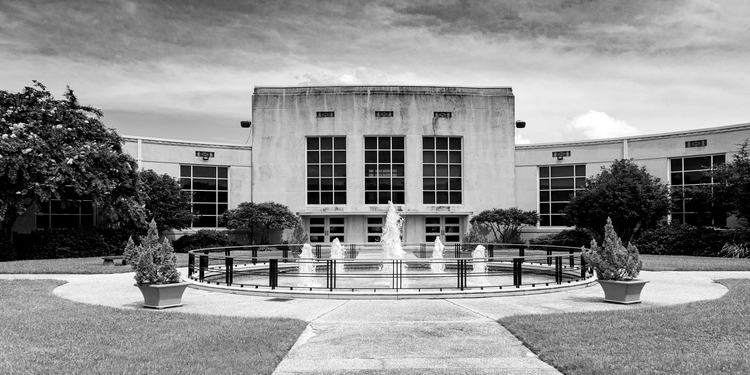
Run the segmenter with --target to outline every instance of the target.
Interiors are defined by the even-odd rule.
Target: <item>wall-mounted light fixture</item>
[[[571,152],[569,151],[553,151],[552,154],[553,157],[557,158],[558,161],[560,161],[564,159],[564,157],[569,157],[571,156]]]
[[[196,157],[201,157],[203,161],[208,161],[209,159],[214,157],[214,152],[200,151],[196,151],[195,154]]]
[[[241,121],[240,123],[242,128],[250,128],[252,124],[251,125],[251,121]]]
[[[516,128],[521,129],[525,128],[526,126],[526,122],[522,120],[516,120],[515,125],[516,123]]]

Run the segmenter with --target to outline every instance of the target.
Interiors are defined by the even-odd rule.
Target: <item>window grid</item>
[[[180,181],[182,190],[190,192],[192,208],[192,212],[199,216],[192,224],[192,228],[215,228],[220,227],[220,223],[221,215],[228,210],[228,190],[229,182],[228,173],[229,167],[194,165],[180,165]]]
[[[563,211],[569,202],[571,197],[574,196],[585,187],[586,175],[586,168],[585,164],[571,165],[545,166],[539,167],[539,204],[540,226],[566,226]]]
[[[704,174],[718,165],[726,162],[726,156],[722,154],[691,157],[677,158],[670,159],[670,183],[671,189],[684,189],[687,187],[703,185],[710,185],[714,183],[713,178]],[[675,209],[672,213],[672,219],[686,224],[697,225],[701,220],[700,213],[695,212],[690,203],[690,198],[679,199],[674,203]],[[715,226],[726,226],[726,216],[722,213],[718,213],[711,220],[711,224]]]
[[[94,226],[95,219],[93,203],[91,200],[81,200],[65,201],[57,199],[53,199],[49,201],[41,203],[37,212],[36,219],[36,229],[65,228],[73,228],[90,227]]]
[[[316,205],[346,204],[346,136],[330,137],[307,137],[307,169],[306,173],[307,189],[307,205]]]
[[[462,204],[462,137],[423,137],[423,204]]]
[[[404,144],[404,137],[377,136],[365,137],[365,204],[388,204],[389,200],[396,204],[405,204],[405,183]]]

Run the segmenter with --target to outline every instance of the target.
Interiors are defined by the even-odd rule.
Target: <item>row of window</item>
[[[364,138],[364,204],[386,204],[390,201],[396,204],[405,204],[405,139],[401,136],[370,136]],[[312,205],[346,204],[346,192],[347,188],[346,175],[346,137],[328,136],[330,137],[308,137],[306,141],[307,204]],[[423,204],[462,204],[462,141],[460,137],[423,137],[423,180]]]
[[[386,204],[390,200],[397,204],[405,203],[405,175],[404,138],[388,136],[365,137],[365,178],[364,191],[366,204]],[[462,204],[462,146],[460,137],[423,137],[423,204]],[[307,192],[308,204],[346,204],[346,137],[309,137],[307,141]],[[220,227],[220,216],[228,209],[229,167],[182,165],[180,169],[180,181],[182,189],[191,193],[193,210],[199,216],[193,227]],[[539,166],[538,182],[540,226],[565,226],[563,211],[571,198],[585,188],[586,164]],[[95,211],[91,201],[81,200],[69,202],[54,200],[40,205],[37,215],[37,228],[71,228],[93,226],[95,222]],[[726,161],[725,154],[670,159],[670,182],[672,189],[683,189],[690,186],[714,184],[705,172]],[[677,209],[672,214],[672,220],[690,224],[706,224],[706,218],[699,217],[688,196],[676,202]],[[726,226],[726,216],[721,213],[710,219],[712,225]],[[372,222],[368,230],[376,231],[380,223]]]

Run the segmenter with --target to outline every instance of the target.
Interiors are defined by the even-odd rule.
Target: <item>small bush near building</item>
[[[186,252],[190,250],[205,248],[232,246],[239,246],[239,244],[233,241],[224,233],[213,230],[205,230],[200,230],[193,234],[185,235],[179,238],[171,244],[176,252]]]
[[[530,244],[537,245],[566,246],[573,247],[586,247],[590,246],[592,238],[586,231],[579,229],[575,229],[571,230],[564,230],[558,233],[541,236],[530,240]]]
[[[130,236],[137,237],[137,233],[123,229],[95,228],[79,228],[77,229],[47,229],[35,230],[28,234],[16,234],[14,240],[15,252],[13,258],[17,260],[30,259],[49,259],[83,257],[90,257],[106,255],[116,255],[121,254]]]
[[[645,254],[668,255],[718,256],[727,256],[721,252],[726,243],[744,243],[750,241],[750,231],[744,230],[722,230],[705,227],[698,227],[686,224],[678,223],[667,224],[663,222],[656,228],[642,231],[633,241],[641,253]]]

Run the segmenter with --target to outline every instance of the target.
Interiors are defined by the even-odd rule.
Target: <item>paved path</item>
[[[184,307],[165,311],[169,313],[189,313],[257,317],[290,317],[310,322],[307,328],[273,374],[399,374],[403,373],[446,374],[464,373],[481,374],[560,374],[557,370],[537,358],[511,334],[494,320],[513,315],[645,308],[719,298],[727,289],[713,280],[727,278],[750,278],[750,272],[641,272],[641,278],[650,280],[642,295],[642,304],[626,306],[603,303],[603,291],[598,286],[555,293],[524,296],[444,300],[398,300],[394,301],[342,300],[296,300],[227,294],[188,289],[183,298]],[[21,278],[64,280],[68,282],[54,290],[55,294],[78,302],[130,309],[142,309],[142,296],[134,286],[133,273],[107,275],[0,275],[0,279]]]

